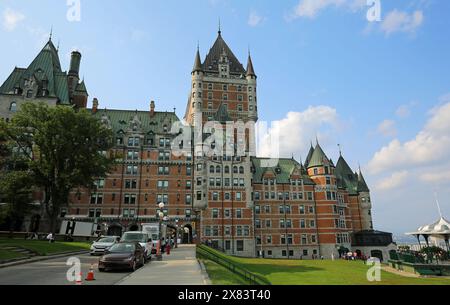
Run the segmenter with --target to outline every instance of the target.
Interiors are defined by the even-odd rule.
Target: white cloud
[[[450,181],[450,170],[437,170],[439,171],[433,170],[429,170],[431,171],[426,171],[422,176],[421,174],[420,179],[425,182],[434,183],[432,184],[440,183],[444,183],[448,185]],[[449,166],[446,167],[449,168]]]
[[[377,129],[377,131],[380,135],[381,134],[386,137],[394,137],[397,135],[397,131],[395,121],[391,120],[383,120],[385,121],[381,122]]]
[[[340,123],[338,119],[338,115],[336,109],[326,106],[311,107],[302,112],[289,112],[286,117],[281,120],[273,122],[272,126],[268,126],[268,134],[262,138],[258,144],[258,156],[274,156],[270,153],[273,151],[273,146],[270,141],[270,136],[279,135],[279,143],[280,157],[289,157],[293,154],[299,157],[300,150],[304,151],[309,148],[311,140],[318,136],[322,144],[325,144],[331,136],[339,127]],[[258,123],[257,127],[261,127],[261,123]]]
[[[402,144],[398,139],[393,140],[390,144],[380,149],[373,157],[368,166],[369,171],[373,174],[414,167],[423,166],[427,166],[439,163],[445,162],[450,154],[450,102],[436,108],[431,112],[431,116],[424,128],[419,132],[415,138]]]
[[[400,11],[396,9],[387,14],[383,21],[381,25],[381,30],[387,34],[385,35],[389,35],[396,32],[400,32],[413,33],[423,24],[424,18],[423,11],[418,10],[410,14],[406,12]]]
[[[299,2],[292,11],[288,18],[290,20],[298,18],[315,18],[319,13],[321,11],[331,7],[339,8],[344,7],[348,9],[353,12],[355,12],[366,6],[366,0],[300,0]]]
[[[409,176],[409,172],[407,171],[402,171],[398,172],[395,172],[389,177],[380,180],[376,186],[376,190],[382,191],[394,189],[399,187],[403,185],[406,181]]]
[[[248,25],[252,27],[255,27],[261,24],[265,19],[266,18],[262,16],[255,11],[252,10],[250,13],[248,20]]]
[[[19,23],[25,19],[25,14],[24,16],[21,12],[15,11],[9,8],[6,8],[3,13],[3,25],[4,29],[8,31],[12,31],[16,28]]]

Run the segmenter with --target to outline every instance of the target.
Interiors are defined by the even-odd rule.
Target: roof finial
[[[53,26],[52,24],[50,33],[49,37],[49,41],[53,40],[52,39],[53,31]]]
[[[341,144],[338,144],[340,157],[342,157],[342,148]]]
[[[318,135],[316,133],[316,142],[318,146],[319,144]]]
[[[221,20],[219,16],[218,30],[218,34],[221,35]]]
[[[59,52],[60,44],[60,39],[58,39],[57,50],[57,52]]]
[[[440,217],[440,218],[444,218],[443,217],[440,205],[438,198],[437,192],[434,193],[436,202],[438,209]]]

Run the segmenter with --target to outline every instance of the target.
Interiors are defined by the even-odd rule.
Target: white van
[[[144,248],[145,260],[146,262],[151,260],[152,256],[153,248],[153,244],[151,236],[148,232],[131,231],[129,232],[125,232],[122,236],[120,241],[123,242],[137,242]]]

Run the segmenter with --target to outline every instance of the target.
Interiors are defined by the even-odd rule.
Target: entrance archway
[[[182,242],[185,244],[191,244],[193,242],[192,239],[192,226],[189,224],[188,224],[183,227],[182,236]]]
[[[122,226],[121,226],[117,224],[110,225],[107,232],[108,236],[117,236],[121,237],[122,233]]]
[[[129,231],[136,232],[134,231],[139,231],[139,225],[135,224],[132,224],[129,229]]]
[[[380,259],[381,263],[383,260],[383,254],[381,250],[372,250],[371,252],[371,256]]]

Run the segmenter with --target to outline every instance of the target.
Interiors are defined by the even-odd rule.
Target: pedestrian
[[[324,256],[321,256],[321,260],[324,260]]]
[[[49,233],[47,236],[47,241],[48,239],[49,243],[54,243],[54,240],[53,233]]]

